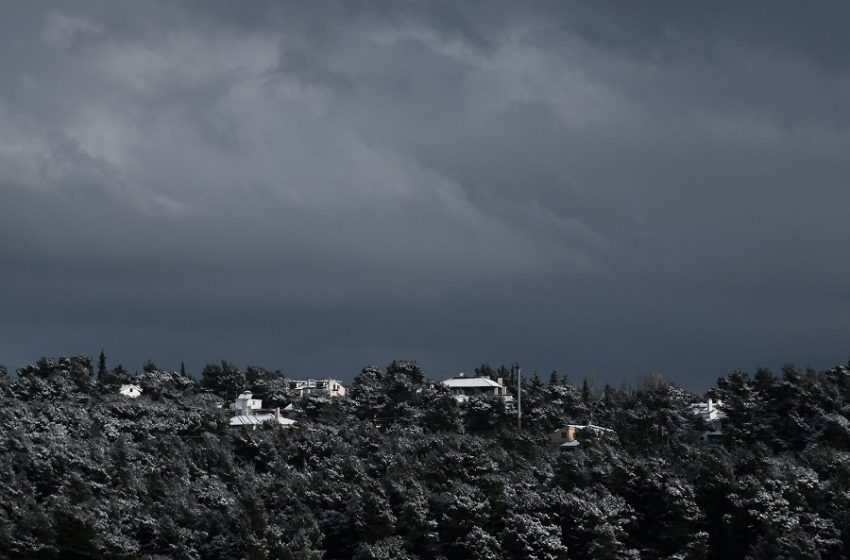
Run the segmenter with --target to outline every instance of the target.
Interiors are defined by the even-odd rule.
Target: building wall
[[[309,381],[309,387],[307,381],[295,380],[289,382],[290,389],[294,390],[299,397],[304,397],[309,395],[335,397],[342,397],[346,395],[346,388],[342,383],[335,379],[317,379]]]
[[[125,396],[132,398],[136,398],[140,396],[142,392],[140,388],[136,386],[131,385],[129,386],[125,386],[120,389],[119,393]]]
[[[577,430],[574,426],[570,426],[556,431],[550,434],[550,442],[557,444],[574,441],[576,438]]]

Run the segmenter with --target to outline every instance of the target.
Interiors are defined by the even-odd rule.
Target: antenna
[[[515,369],[517,376],[517,411],[518,431],[522,431],[522,419],[521,396],[521,369],[516,361],[513,365]]]

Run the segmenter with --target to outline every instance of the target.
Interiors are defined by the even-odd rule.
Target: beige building
[[[581,433],[587,431],[597,437],[602,437],[613,434],[613,430],[589,423],[585,425],[571,424],[566,425],[551,433],[550,434],[550,443],[558,445],[562,447],[575,447],[580,445]]]

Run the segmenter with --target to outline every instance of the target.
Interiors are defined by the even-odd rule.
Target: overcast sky
[[[0,0],[0,362],[14,368],[46,355],[105,353],[133,371],[149,357],[162,367],[178,368],[182,359],[192,371],[222,358],[305,376],[334,375],[349,379],[366,364],[384,366],[394,358],[416,359],[433,378],[516,360],[526,369],[613,381],[657,370],[692,389],[704,389],[733,369],[778,368],[784,361],[821,369],[850,359],[850,5],[844,3],[534,2],[337,2],[22,2]]]

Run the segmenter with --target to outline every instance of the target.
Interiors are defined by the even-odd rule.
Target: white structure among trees
[[[290,427],[296,423],[295,421],[282,416],[279,407],[272,410],[262,409],[262,401],[259,399],[254,399],[251,392],[246,391],[239,395],[234,403],[230,405],[230,410],[235,412],[234,416],[230,419],[230,426],[252,426],[253,430],[258,425],[269,422],[277,423],[279,426]]]
[[[702,433],[700,439],[705,441],[723,437],[722,424],[727,415],[723,412],[723,402],[719,400],[715,401],[709,398],[706,402],[694,403],[690,405],[690,409],[693,414],[702,418],[709,429]]]
[[[295,391],[299,397],[311,395],[315,396],[338,397],[345,396],[346,392],[345,386],[338,379],[329,378],[324,379],[287,380],[289,389]]]
[[[138,398],[143,392],[142,388],[138,385],[134,384],[122,384],[119,390],[119,393],[130,398]]]
[[[462,372],[455,377],[442,381],[443,385],[449,388],[455,398],[459,402],[463,402],[472,397],[498,397],[504,400],[512,400],[512,397],[507,395],[507,388],[501,377],[495,381],[486,375],[482,375],[473,377],[468,377]]]
[[[580,445],[579,439],[582,432],[586,432],[592,434],[596,437],[602,437],[615,434],[612,429],[588,423],[584,425],[576,424],[568,424],[551,433],[549,437],[552,444],[557,444],[563,447],[575,447]]]

